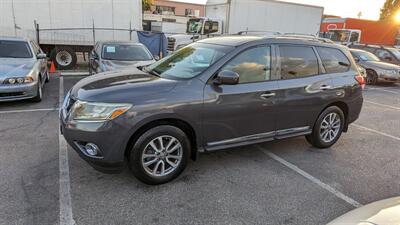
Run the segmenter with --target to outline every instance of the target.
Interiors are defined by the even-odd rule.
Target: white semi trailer
[[[174,35],[170,36],[168,40],[168,50],[173,51],[194,41],[202,39],[211,36],[227,34],[236,34],[240,32],[256,32],[260,33],[270,31],[282,33],[292,33],[317,35],[320,29],[324,7],[300,4],[271,0],[208,0],[205,7],[205,18],[193,18],[188,21],[186,34]]]
[[[76,52],[90,52],[93,46],[96,41],[121,40],[119,41],[137,40],[137,38],[135,30],[142,30],[142,6],[141,0],[1,0],[0,7],[0,36],[21,36],[30,38],[37,41],[41,47],[55,62],[57,67],[63,69],[72,68],[75,64],[77,59]]]

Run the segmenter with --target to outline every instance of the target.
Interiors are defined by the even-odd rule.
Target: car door
[[[277,129],[276,133],[278,138],[294,135],[309,133],[312,128],[315,121],[319,114],[329,101],[335,97],[335,93],[331,90],[332,84],[331,77],[326,73],[319,60],[314,47],[303,45],[277,45],[278,76],[280,77],[278,83],[278,89],[276,92],[276,108],[278,116],[277,119]]]
[[[275,99],[275,91],[277,87],[276,81],[271,79],[272,52],[270,46],[263,45],[252,47],[240,52],[222,67],[218,72],[226,70],[236,72],[239,76],[239,83],[234,85],[216,85],[211,81],[205,86],[204,93],[203,131],[206,144],[206,149],[210,150],[232,146],[240,145],[242,143],[252,143],[271,139],[274,135],[276,124],[276,114],[274,109]]]

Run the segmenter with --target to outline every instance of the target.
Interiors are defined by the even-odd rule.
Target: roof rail
[[[286,33],[280,36],[283,37],[287,37],[296,38],[300,38],[309,40],[322,42],[327,43],[335,43],[331,40],[326,38],[322,38],[315,35],[307,34],[300,34],[290,33]]]
[[[276,31],[266,30],[247,30],[243,31],[240,31],[236,34],[239,35],[243,35],[258,33],[262,33],[266,34],[266,33],[274,35],[280,35],[281,33]]]

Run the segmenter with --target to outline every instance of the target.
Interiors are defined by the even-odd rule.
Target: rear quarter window
[[[333,48],[321,47],[316,47],[317,51],[320,56],[323,65],[327,73],[338,73],[347,72],[349,69],[351,64],[349,60],[346,56],[341,50]]]

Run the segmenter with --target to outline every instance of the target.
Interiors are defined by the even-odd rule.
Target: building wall
[[[174,7],[175,9],[175,15],[178,16],[185,16],[185,13],[186,9],[192,9],[193,13],[196,10],[198,10],[199,14],[198,16],[200,17],[204,17],[205,13],[205,9],[204,5],[187,3],[173,1],[165,0],[155,0],[154,2],[154,6],[151,7],[151,13],[155,11],[157,7],[155,6]]]

